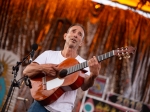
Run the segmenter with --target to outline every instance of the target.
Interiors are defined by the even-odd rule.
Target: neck
[[[64,48],[61,53],[62,53],[62,56],[66,58],[76,58],[78,54],[77,55],[77,50],[73,48],[65,47]]]

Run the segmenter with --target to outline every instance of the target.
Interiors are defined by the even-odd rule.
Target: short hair
[[[78,23],[75,23],[73,24],[68,28],[67,33],[68,33],[71,27],[75,26],[79,26],[83,29],[84,33],[84,37],[82,38],[84,38],[86,33],[85,30],[84,26]]]

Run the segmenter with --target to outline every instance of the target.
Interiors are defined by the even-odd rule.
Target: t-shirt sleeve
[[[45,64],[47,59],[48,53],[49,52],[45,51],[37,57],[33,62],[37,62],[39,64]]]

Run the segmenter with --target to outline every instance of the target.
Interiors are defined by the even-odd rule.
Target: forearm
[[[96,76],[92,75],[85,77],[84,82],[81,87],[83,91],[85,91],[92,86],[93,86]]]
[[[43,68],[42,66],[36,63],[32,63],[26,67],[23,72],[23,75],[27,76],[31,78],[37,75],[38,74],[42,74]]]
[[[58,71],[59,71],[56,64],[50,64],[52,63],[45,64],[31,63],[31,64],[27,66],[23,72],[24,75],[29,77],[32,78],[37,75],[45,75],[45,74],[49,76],[54,76],[52,77],[56,76]]]
[[[92,58],[88,61],[88,65],[90,69],[90,76],[89,77],[85,77],[83,85],[81,87],[83,91],[84,91],[91,87],[92,86],[93,86],[95,78],[99,75],[99,72],[101,67],[100,63],[98,63],[97,59],[94,55],[93,58]]]

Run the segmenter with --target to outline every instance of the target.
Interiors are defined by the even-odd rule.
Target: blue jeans
[[[28,112],[51,112],[49,111],[43,106],[38,102],[34,100],[34,101],[28,110]]]

